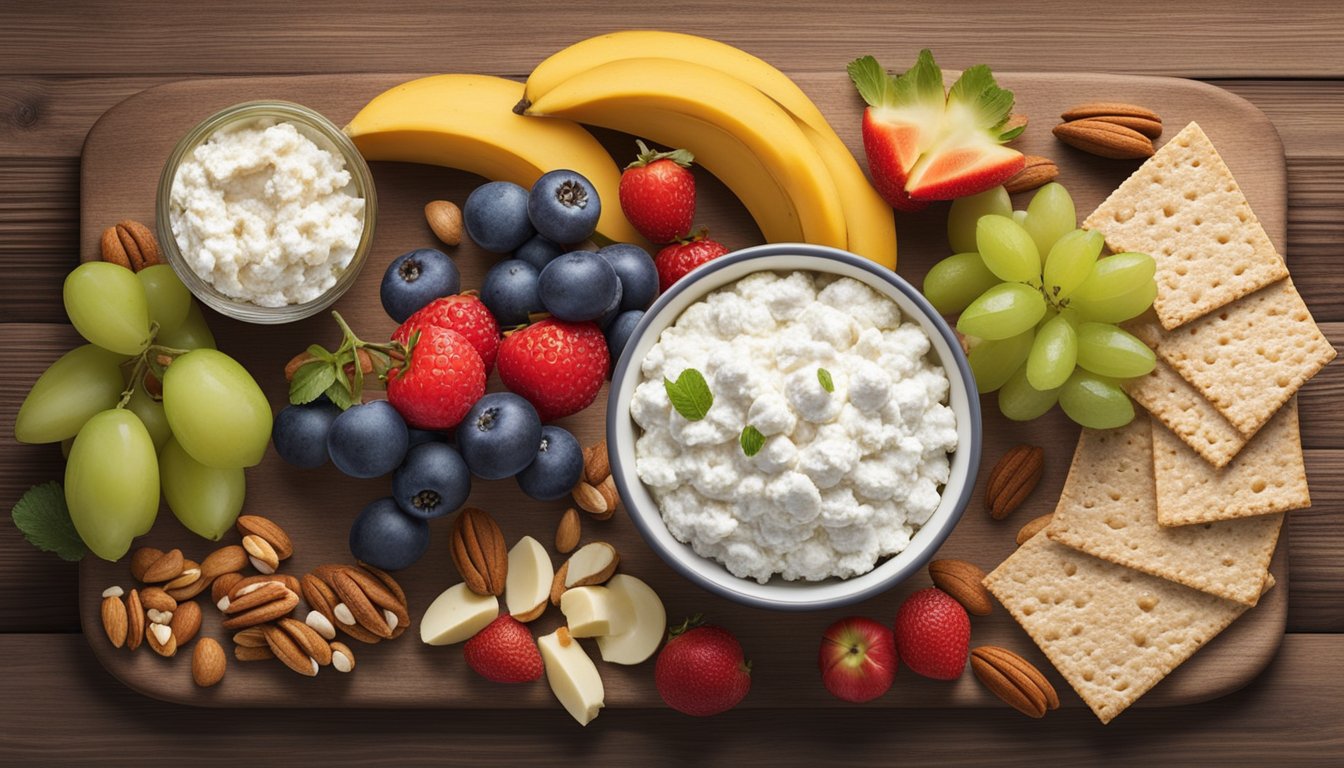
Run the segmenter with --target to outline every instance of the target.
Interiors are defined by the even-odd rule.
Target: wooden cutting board
[[[465,666],[460,647],[427,647],[413,629],[397,641],[370,647],[351,641],[359,666],[351,676],[326,670],[313,679],[300,678],[274,662],[231,664],[223,683],[206,691],[192,686],[188,648],[172,660],[111,647],[100,629],[100,592],[110,585],[133,586],[127,566],[86,557],[80,568],[81,614],[88,639],[104,666],[127,685],[150,696],[195,705],[218,706],[559,708],[545,682],[510,686],[488,683]],[[1285,160],[1274,127],[1254,106],[1215,87],[1186,80],[1098,75],[1008,73],[1000,78],[1032,121],[1017,148],[1056,159],[1082,218],[1139,164],[1104,160],[1069,149],[1049,135],[1059,112],[1077,102],[1102,99],[1144,104],[1163,114],[1169,137],[1192,119],[1200,122],[1224,156],[1276,246],[1284,252],[1286,221]],[[152,222],[156,184],[164,161],[178,138],[205,116],[232,103],[256,99],[286,99],[309,105],[343,125],[376,93],[414,76],[378,75],[189,80],[144,91],[109,110],[88,134],[82,158],[81,254],[96,259],[100,230],[122,218]],[[820,684],[816,656],[821,632],[834,620],[854,612],[889,622],[905,595],[930,583],[923,573],[876,599],[845,609],[796,615],[746,608],[706,593],[678,576],[647,547],[623,513],[606,522],[584,521],[584,540],[610,540],[622,554],[622,570],[647,580],[664,599],[671,622],[698,612],[735,632],[753,663],[753,687],[742,706],[759,708],[841,706]],[[938,556],[968,559],[989,571],[1013,549],[1016,530],[1029,519],[1053,510],[1079,431],[1058,412],[1024,425],[999,417],[992,397],[985,401],[984,458],[974,502]],[[298,575],[323,562],[350,561],[347,538],[350,522],[366,503],[390,493],[390,479],[354,480],[330,468],[295,470],[270,451],[261,465],[249,470],[245,512],[269,516],[289,531],[297,549],[283,570]],[[375,163],[380,208],[374,249],[359,282],[336,306],[365,339],[393,330],[378,301],[378,283],[388,261],[406,250],[437,244],[422,218],[423,203],[439,198],[461,202],[482,179],[463,172],[427,166]],[[1250,681],[1272,657],[1283,633],[1288,603],[1286,535],[1272,565],[1279,585],[1247,614],[1145,697],[1139,706],[1184,704],[1224,695]],[[249,326],[206,312],[221,349],[239,359],[255,376],[277,410],[285,404],[284,362],[312,342],[333,346],[340,334],[328,315],[281,327]],[[1044,479],[1026,505],[1004,522],[991,521],[982,506],[984,477],[1007,448],[1022,441],[1042,445],[1047,452]],[[550,546],[564,504],[529,501],[511,481],[477,481],[469,503],[492,512],[510,543],[529,534]],[[869,706],[897,707],[1002,706],[968,674],[953,683],[932,682],[903,669],[892,691]],[[915,218],[899,217],[900,274],[918,285],[929,266],[946,255],[945,204]],[[700,172],[697,220],[733,249],[758,244],[761,237],[739,203],[713,178]],[[431,550],[418,564],[398,574],[416,619],[439,592],[459,580],[446,551],[451,518],[433,521]],[[842,72],[799,77],[799,84],[812,96],[858,157],[863,157],[859,129],[861,102]],[[1082,704],[1006,612],[997,606],[991,616],[974,618],[972,643],[1012,647],[1047,671],[1068,707]],[[599,663],[611,708],[662,706],[652,681],[652,662],[631,668]],[[154,530],[137,544],[179,548],[196,561],[217,546],[187,533],[164,507]],[[454,251],[465,289],[478,287],[494,257],[466,242]],[[602,436],[606,391],[590,409],[560,422],[588,445]],[[203,633],[232,647],[206,594]],[[618,134],[597,132],[619,160],[633,156],[633,139]],[[547,633],[563,620],[553,608],[532,626]]]

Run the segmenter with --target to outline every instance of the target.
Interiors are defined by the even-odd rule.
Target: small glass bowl
[[[340,128],[316,111],[295,103],[280,101],[252,101],[231,106],[206,118],[180,140],[167,160],[159,180],[156,207],[156,228],[160,246],[168,262],[189,290],[206,305],[225,316],[256,324],[280,324],[304,319],[324,310],[341,297],[354,283],[366,260],[372,245],[377,214],[376,192],[371,172],[362,155]],[[333,286],[313,300],[279,307],[265,307],[225,295],[198,274],[182,254],[171,224],[170,210],[172,186],[180,164],[200,145],[224,127],[266,118],[291,123],[306,137],[325,150],[341,155],[351,175],[350,190],[365,201],[363,230],[354,255]]]

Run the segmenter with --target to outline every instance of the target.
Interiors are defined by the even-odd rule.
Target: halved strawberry
[[[921,51],[915,66],[899,77],[889,76],[872,56],[865,56],[848,64],[849,75],[868,105],[863,119],[863,140],[875,188],[897,210],[912,212],[922,209],[928,201],[952,199],[977,193],[1001,184],[1024,167],[1024,157],[1018,152],[1000,145],[1021,133],[1021,128],[1002,130],[1013,108],[1013,93],[998,87],[989,69],[982,65],[966,70],[946,95],[943,90],[941,72],[928,49]]]

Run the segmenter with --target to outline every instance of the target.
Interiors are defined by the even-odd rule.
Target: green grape
[[[1109,429],[1127,425],[1134,417],[1133,405],[1124,391],[1113,381],[1078,368],[1059,391],[1059,404],[1069,418],[1082,426],[1095,429]]]
[[[1053,389],[1042,392],[1031,386],[1027,377],[1027,368],[1023,364],[1008,379],[999,391],[998,400],[1000,411],[1008,418],[1015,421],[1029,421],[1045,414],[1058,402],[1060,389]]]
[[[968,359],[979,392],[983,394],[1000,388],[1014,371],[1021,367],[1029,354],[1035,333],[1032,328],[1016,336],[996,341],[981,341],[969,350]]]
[[[1025,227],[1027,219],[1027,212],[1024,210],[1014,210],[1011,215],[1011,218],[1018,224]]]
[[[1112,324],[1093,322],[1085,322],[1078,327],[1078,365],[1096,374],[1117,378],[1132,378],[1145,375],[1153,370],[1155,363],[1155,356],[1152,350],[1136,337]]]
[[[197,349],[176,358],[167,368],[163,382],[163,402],[168,422],[174,436],[188,454],[201,463],[214,468],[232,468],[252,466],[260,461],[268,443],[272,425],[271,409],[262,391],[245,368],[227,355],[212,349]]]
[[[150,322],[158,324],[159,331],[176,328],[185,321],[192,299],[191,294],[168,264],[158,264],[143,269],[135,274],[145,290]]]
[[[1043,276],[1043,285],[1049,299],[1055,302],[1066,300],[1084,283],[1091,274],[1104,244],[1104,238],[1099,232],[1077,229],[1061,236],[1050,250],[1045,262]]]
[[[1084,308],[1089,304],[1104,301],[1120,295],[1130,293],[1152,281],[1155,273],[1155,262],[1152,257],[1142,253],[1126,252],[1099,259],[1087,279],[1074,293],[1074,302],[1080,303]]]
[[[924,278],[923,292],[939,313],[946,315],[961,312],[977,297],[1001,281],[985,265],[978,253],[966,252],[947,257],[933,266]]]
[[[168,424],[163,404],[150,396],[141,383],[134,390],[125,407],[136,415],[144,425],[152,440],[156,451],[160,451],[171,437],[171,431]]]
[[[15,440],[25,443],[46,443],[57,442],[74,437],[86,421],[99,412],[116,406],[123,390],[123,375],[119,367],[125,357],[92,344],[85,344],[68,352],[58,359],[38,378],[21,405],[14,423]]]
[[[977,250],[976,241],[976,228],[978,220],[985,215],[996,214],[1008,217],[1012,212],[1011,201],[1005,187],[999,186],[974,195],[958,198],[952,202],[948,216],[948,237],[952,252],[960,253]]]
[[[964,334],[990,340],[998,340],[1016,336],[1034,327],[1045,313],[1046,304],[1038,289],[1018,283],[1001,283],[988,290],[970,304],[962,313],[955,327]]]
[[[151,341],[149,313],[144,289],[134,273],[118,265],[107,262],[85,262],[70,272],[63,285],[63,300],[66,313],[77,331],[87,340],[106,349],[126,355],[135,355],[144,350]]]
[[[1024,228],[1005,216],[988,215],[980,218],[976,227],[977,249],[989,270],[1005,282],[1038,282],[1041,274],[1041,258],[1031,237]]]
[[[183,349],[216,348],[216,343],[198,303],[191,301],[185,319],[177,328],[161,329],[156,338],[156,344],[175,349]]]
[[[1027,219],[1023,225],[1034,241],[1040,254],[1048,254],[1056,241],[1065,234],[1077,228],[1076,215],[1074,204],[1067,190],[1060,184],[1052,182],[1040,188],[1033,197],[1027,208]]]
[[[1038,332],[1027,360],[1026,375],[1031,386],[1040,391],[1058,389],[1068,378],[1073,371],[1079,354],[1079,344],[1077,334],[1065,316],[1059,315],[1043,325]]]
[[[1109,323],[1123,322],[1141,314],[1151,306],[1156,296],[1157,290],[1156,283],[1151,280],[1129,292],[1104,299],[1079,304],[1076,295],[1072,303],[1077,306],[1080,313],[1086,320]]]
[[[159,454],[159,470],[164,498],[170,509],[182,524],[194,533],[211,540],[219,540],[223,534],[232,528],[242,508],[245,495],[245,478],[243,468],[219,469],[204,466],[191,457],[176,440],[170,438]]]
[[[155,519],[159,503],[159,471],[152,439],[136,415],[125,409],[109,409],[96,414],[83,426],[71,447],[64,478],[64,493],[71,517],[77,531],[90,550],[103,559],[114,561],[125,555],[134,537],[148,531]]]

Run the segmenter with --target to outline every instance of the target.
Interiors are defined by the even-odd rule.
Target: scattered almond
[[[344,673],[348,673],[353,671],[355,667],[355,657],[352,651],[346,644],[339,642],[331,642],[330,647],[332,658],[331,665],[339,672]]]
[[[1033,519],[1025,524],[1019,531],[1016,537],[1016,544],[1020,546],[1042,531],[1050,522],[1052,517],[1052,513],[1043,515]]]
[[[226,613],[230,616],[222,622],[223,628],[231,630],[244,628],[273,621],[289,614],[298,605],[298,595],[281,584],[267,584],[244,596],[231,600]]]
[[[982,646],[972,650],[970,660],[974,675],[988,689],[1002,700],[1022,713],[1034,718],[1042,718],[1047,711],[1059,708],[1060,701],[1054,688],[1036,667],[1014,652],[995,646]]]
[[[248,556],[250,562],[257,571],[265,575],[274,574],[279,565],[280,559],[277,552],[271,544],[259,535],[250,534],[243,537],[242,546]]]
[[[144,638],[146,621],[144,608],[140,600],[138,590],[131,589],[127,598],[127,648],[133,651],[138,648]]]
[[[994,520],[1004,519],[1023,503],[1040,481],[1043,471],[1043,448],[1021,443],[1009,450],[998,462],[990,473],[986,487],[986,506]]]
[[[424,212],[428,225],[438,239],[449,246],[456,246],[460,244],[463,227],[462,213],[459,207],[450,201],[436,200],[425,205]]]
[[[611,475],[607,443],[605,439],[583,450],[584,462],[584,480],[592,486],[598,486],[603,480]]]
[[[970,614],[978,616],[988,615],[992,609],[991,595],[982,583],[987,574],[977,566],[967,561],[950,559],[938,559],[929,563],[928,570],[934,585],[958,601]]]
[[[266,647],[265,634],[263,626],[254,626],[242,630],[234,634],[232,639],[235,644],[240,646],[253,648],[262,647]]]
[[[234,647],[234,655],[237,660],[241,662],[258,661],[271,659],[275,657],[269,646],[253,647],[238,645]]]
[[[594,518],[598,520],[605,520],[610,518],[619,508],[620,500],[618,492],[616,488],[614,479],[610,474],[596,487],[603,499],[603,511],[598,514],[594,514]]]
[[[178,603],[161,588],[157,587],[148,587],[139,591],[140,602],[146,610],[155,610],[170,613],[176,611]]]
[[[331,620],[322,613],[316,610],[310,610],[305,619],[305,623],[316,631],[320,636],[329,641],[334,640],[336,636],[336,630]]]
[[[216,550],[208,555],[201,563],[200,568],[202,577],[208,579],[215,579],[223,575],[240,571],[247,565],[247,554],[240,545],[227,545]]]
[[[178,609],[173,615],[169,625],[176,639],[179,646],[184,646],[192,641],[199,632],[202,622],[202,614],[198,603],[194,601],[188,601],[179,605]]]
[[[312,628],[300,621],[290,618],[285,618],[277,621],[277,626],[292,638],[310,659],[314,659],[321,667],[331,664],[331,649],[328,641],[323,638]]]
[[[105,596],[102,602],[101,609],[101,619],[105,633],[114,647],[120,648],[126,643],[128,628],[128,618],[126,606],[119,596]]]
[[[1088,153],[1111,159],[1144,159],[1152,156],[1155,151],[1152,140],[1143,134],[1130,128],[1101,120],[1088,118],[1059,124],[1053,130],[1054,135],[1062,142]]]
[[[184,560],[184,567],[180,574],[175,578],[163,584],[162,588],[167,592],[182,589],[192,585],[201,578],[201,571],[199,565],[189,560]]]
[[[164,583],[176,578],[183,570],[184,560],[181,550],[173,549],[162,554],[150,564],[145,569],[139,578],[143,582],[149,584]]]
[[[306,676],[316,676],[318,669],[318,665],[290,635],[278,626],[273,624],[267,624],[263,628],[268,647],[275,657],[296,673]]]
[[[1012,194],[1033,190],[1055,180],[1059,174],[1059,169],[1054,161],[1042,156],[1026,155],[1024,168],[1004,183],[1005,190]]]
[[[160,250],[157,240],[151,231],[144,224],[131,220],[125,220],[104,230],[100,243],[101,256],[103,261],[115,263],[137,272],[149,266],[155,265],[161,262]]]
[[[467,506],[458,515],[453,525],[450,553],[453,560],[469,589],[478,594],[499,596],[503,593],[507,575],[507,548],[501,531],[492,518],[483,510]]]
[[[257,536],[264,540],[271,546],[279,560],[285,560],[292,556],[293,552],[292,540],[282,528],[268,518],[256,515],[242,515],[237,520],[235,524],[239,534],[245,537],[249,535]]]
[[[1160,123],[1161,119],[1158,114],[1146,108],[1131,104],[1119,102],[1088,102],[1072,107],[1061,114],[1061,119],[1067,121],[1110,116],[1125,116],[1142,118]]]
[[[222,600],[226,600],[232,589],[241,581],[243,577],[240,573],[234,572],[229,572],[216,577],[211,586],[211,593],[212,601],[218,605]],[[227,605],[219,606],[221,611],[226,609]],[[239,552],[242,552],[241,547],[238,547]]]
[[[555,545],[558,552],[565,554],[572,552],[577,546],[581,537],[581,523],[580,518],[576,510],[570,506],[563,514],[557,528],[555,536]]]
[[[105,598],[112,597],[121,598],[124,594],[124,590],[119,586],[111,586],[104,590],[101,596]]]
[[[553,577],[549,598],[552,605],[559,606],[565,589],[565,582],[568,572],[568,561],[565,561],[556,571]]]
[[[213,686],[221,681],[226,671],[227,659],[220,644],[212,638],[206,637],[197,643],[193,652],[192,667],[192,677],[196,685],[204,688]]]
[[[155,623],[146,626],[146,644],[157,654],[164,657],[172,657],[177,652],[177,643],[170,627],[164,624]]]
[[[606,499],[598,488],[585,480],[579,482],[572,491],[572,498],[577,506],[597,518],[603,519],[610,516],[606,503]]]
[[[579,549],[566,562],[565,566],[564,588],[568,588],[601,584],[608,580],[615,571],[620,559],[618,553],[612,545],[606,542],[593,542]]]

